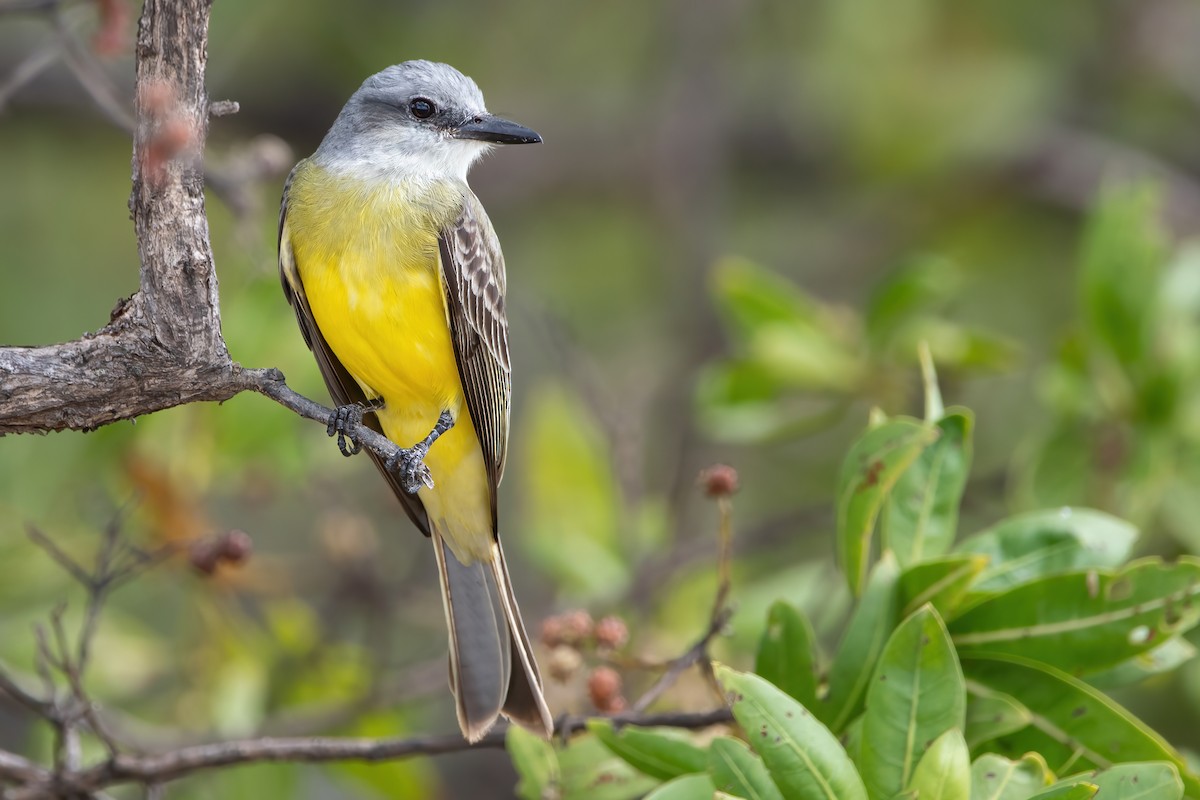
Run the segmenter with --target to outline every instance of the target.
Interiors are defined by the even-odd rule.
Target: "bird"
[[[385,459],[368,451],[410,519],[432,541],[448,631],[450,678],[460,730],[470,743],[483,738],[501,715],[546,737],[554,730],[540,674],[520,613],[498,534],[497,490],[504,471],[510,418],[511,368],[505,300],[505,264],[497,236],[483,206],[467,184],[468,169],[495,145],[540,143],[541,137],[533,130],[488,112],[478,84],[448,64],[416,59],[391,66],[367,78],[346,103],[315,152],[295,166],[285,183],[279,221],[279,266],[282,286],[335,404],[328,426],[346,456],[361,449],[351,436],[358,425],[371,427],[402,448],[397,458]]]

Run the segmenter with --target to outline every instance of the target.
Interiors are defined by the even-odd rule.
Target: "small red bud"
[[[733,467],[722,464],[715,464],[701,471],[699,478],[699,482],[706,496],[712,498],[728,497],[737,492],[739,487],[737,471]]]
[[[210,576],[215,573],[219,559],[218,548],[212,538],[204,538],[193,542],[189,550],[189,562],[193,568],[203,575]]]
[[[235,529],[225,534],[221,539],[219,557],[221,561],[233,564],[241,564],[249,558],[253,550],[253,544],[250,536],[243,531]]]
[[[543,644],[550,648],[554,648],[564,643],[564,631],[565,627],[562,618],[558,616],[550,616],[543,620],[540,627],[540,638]]]
[[[563,641],[569,644],[579,644],[592,636],[594,624],[592,618],[588,612],[582,609],[567,612],[561,616],[563,623]]]
[[[610,649],[620,649],[628,640],[628,629],[624,621],[619,617],[610,615],[603,618],[596,623],[594,630],[594,636],[599,647]]]
[[[590,674],[588,680],[588,692],[591,700],[596,709],[602,712],[613,712],[625,707],[624,699],[621,695],[622,683],[621,676],[612,667],[598,666]]]

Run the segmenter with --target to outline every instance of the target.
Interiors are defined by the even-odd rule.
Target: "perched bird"
[[[476,741],[490,729],[500,714],[546,735],[553,729],[538,669],[520,614],[497,533],[497,488],[504,470],[510,412],[511,376],[505,301],[505,267],[498,240],[484,209],[467,184],[468,168],[494,145],[541,142],[536,132],[488,113],[477,85],[450,65],[410,60],[370,76],[347,102],[315,153],[295,166],[285,186],[280,217],[279,263],[283,287],[337,407],[329,425],[345,455],[358,451],[340,435],[366,423],[406,450],[391,464],[371,454],[410,518],[433,542],[449,635],[450,673],[460,727],[467,740]]]

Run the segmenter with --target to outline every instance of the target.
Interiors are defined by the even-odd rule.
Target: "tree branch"
[[[388,739],[350,738],[262,738],[230,741],[184,748],[160,755],[120,755],[89,768],[56,776],[61,791],[90,793],[118,784],[132,782],[158,784],[178,779],[202,770],[241,764],[281,761],[311,763],[335,761],[379,761],[446,754],[474,749],[504,748],[506,730],[494,730],[473,746],[459,734]],[[622,714],[607,718],[619,725],[660,726],[695,729],[728,723],[733,717],[726,707],[698,713]],[[38,779],[4,795],[5,800],[30,800],[45,796],[51,776],[28,762],[12,767]],[[575,717],[561,720],[554,734],[565,737],[584,729],[589,718]],[[7,754],[0,756],[0,771],[6,764]]]

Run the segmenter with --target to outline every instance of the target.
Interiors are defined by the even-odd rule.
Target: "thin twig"
[[[0,750],[0,783],[35,784],[44,783],[50,780],[51,775],[49,771],[18,755]]]
[[[719,518],[718,535],[718,584],[706,629],[700,638],[683,654],[667,663],[665,672],[632,706],[633,712],[643,712],[677,682],[684,672],[694,665],[698,665],[702,674],[713,689],[718,701],[723,701],[723,695],[712,671],[709,649],[713,640],[721,634],[733,613],[732,609],[727,603],[731,585],[732,533],[732,502],[728,496],[717,497]]]

